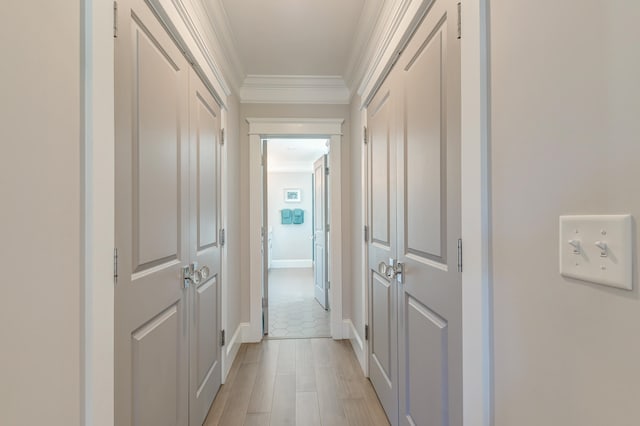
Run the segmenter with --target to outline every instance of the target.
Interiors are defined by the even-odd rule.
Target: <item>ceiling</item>
[[[379,10],[384,0],[212,0],[220,2],[226,14],[234,51],[246,75],[275,76],[344,76],[362,44],[373,28],[377,14],[372,14],[371,10]]]
[[[321,156],[328,152],[327,139],[269,139],[267,146],[267,166],[269,171],[274,172],[280,171],[297,172],[307,172],[311,173],[313,170],[313,163]]]

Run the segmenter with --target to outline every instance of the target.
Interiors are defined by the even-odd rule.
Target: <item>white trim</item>
[[[463,35],[461,42],[462,141],[461,145],[462,177],[462,237],[464,244],[464,270],[462,274],[463,322],[463,414],[465,426],[493,426],[492,359],[491,280],[489,270],[489,243],[490,233],[489,222],[488,107],[488,23],[487,18],[488,0],[478,2],[465,2],[462,9]]]
[[[285,76],[277,75],[248,75],[239,90],[241,103],[268,103],[299,104],[349,104],[350,98],[350,92],[341,76],[305,76],[289,75]]]
[[[83,73],[83,128],[84,132],[82,145],[83,223],[83,290],[84,298],[81,303],[83,332],[81,339],[83,350],[81,356],[82,398],[81,402],[82,424],[97,426],[111,426],[114,421],[114,291],[113,283],[114,209],[114,60],[112,30],[112,3],[93,0],[83,0],[82,32],[84,64]]]
[[[308,139],[312,137],[325,138],[332,135],[342,135],[342,127],[343,119],[287,118],[254,118],[250,117],[245,119],[250,125],[249,135],[268,135],[272,138],[279,136],[286,137],[295,137],[297,136]]]
[[[349,339],[357,359],[364,374],[368,376],[366,367],[367,365],[367,354],[364,341],[362,337],[360,336],[351,319],[344,319],[344,326],[343,339]]]
[[[230,72],[226,74],[234,89],[238,90],[241,82],[245,75],[242,63],[239,57],[231,27],[226,10],[221,0],[207,1],[199,0],[204,10],[204,22],[200,23],[206,25],[211,32],[214,43],[216,43],[217,50],[213,52],[216,57],[224,56]]]
[[[462,9],[463,35],[461,41],[461,88],[462,92],[461,118],[462,138],[461,142],[462,222],[462,238],[464,242],[464,271],[462,275],[463,331],[463,408],[464,426],[491,426],[493,422],[492,389],[492,362],[491,343],[492,335],[489,263],[489,246],[488,157],[488,81],[487,0],[477,2],[464,2]],[[388,44],[376,53],[358,91],[362,96],[362,104],[366,106],[392,66],[396,56],[403,48],[421,17],[431,4],[431,0],[412,1],[400,18],[399,23]]]
[[[313,263],[312,259],[282,259],[278,260],[272,259],[271,262],[271,269],[296,268],[313,268]]]
[[[226,344],[222,351],[223,352],[222,365],[222,383],[224,384],[241,345],[244,341],[244,335],[249,327],[249,323],[240,323],[237,327],[230,340]]]
[[[360,247],[362,255],[362,283],[361,281],[362,291],[361,302],[363,307],[362,310],[361,324],[363,324],[363,334],[364,332],[364,327],[369,324],[369,290],[368,243],[363,237],[360,241]],[[369,172],[368,157],[369,144],[363,144],[361,155],[361,191],[362,195],[361,214],[361,223],[369,226],[369,233],[371,228],[368,223],[369,211],[369,197],[368,176]],[[368,341],[364,340],[364,345],[361,363],[365,376],[369,377],[369,346]],[[367,115],[366,109],[360,110],[361,118],[360,140],[364,139],[364,127],[368,128]]]
[[[270,160],[268,163],[268,173],[313,173],[313,164],[309,164],[308,162],[289,162],[284,164],[280,166],[274,166]]]
[[[402,34],[401,28],[408,8],[412,0],[394,0],[390,1],[385,1],[371,38],[363,56],[354,75],[360,82],[357,92],[361,96],[371,91],[370,83],[386,73],[381,72],[380,65],[384,64],[385,67],[391,64],[390,60],[397,50],[392,48],[399,44],[395,37],[398,33]],[[415,4],[421,2],[412,2]],[[358,81],[354,79],[354,83]],[[363,97],[363,101],[367,100]]]
[[[262,341],[262,269],[261,252],[262,200],[261,139],[280,136],[289,137],[330,137],[329,167],[331,171],[328,181],[331,205],[329,238],[332,243],[330,255],[330,277],[331,286],[329,294],[331,334],[334,339],[341,339],[343,335],[342,282],[342,218],[341,195],[341,157],[342,127],[343,119],[247,118],[249,126],[249,164],[250,174],[249,179],[250,207],[249,234],[250,246],[249,250],[250,280],[250,327],[246,341],[257,342]]]
[[[201,32],[197,27],[192,17],[196,13],[193,9],[188,7],[183,0],[147,0],[150,5],[167,27],[177,43],[183,50],[188,59],[194,64],[194,68],[200,73],[205,84],[209,86],[217,100],[222,106],[226,108],[226,97],[230,95],[231,91],[225,80],[219,67],[213,57]]]

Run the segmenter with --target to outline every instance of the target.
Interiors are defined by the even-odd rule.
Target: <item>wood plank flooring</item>
[[[294,425],[299,426],[357,426],[383,426],[389,424],[370,382],[363,374],[348,341],[337,341],[319,338],[315,339],[292,339],[282,340],[266,339],[256,344],[243,344],[240,349],[228,376],[226,384],[221,387],[203,426],[233,426],[237,425],[272,426]]]

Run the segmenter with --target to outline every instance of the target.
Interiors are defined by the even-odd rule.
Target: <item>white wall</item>
[[[268,189],[268,227],[272,234],[271,260],[274,268],[283,263],[277,261],[300,260],[312,261],[312,237],[313,233],[312,224],[313,217],[312,204],[313,199],[312,174],[296,172],[269,172],[267,177]],[[302,209],[304,213],[304,223],[299,225],[281,223],[281,209]],[[284,189],[290,189],[297,188],[302,190],[301,203],[284,202]]]
[[[0,323],[0,425],[81,425],[81,370],[82,330],[81,317],[82,285],[81,160],[82,132],[81,1],[64,2],[9,2],[3,5],[3,16],[8,17],[0,28],[0,49],[4,54],[0,74],[0,198],[0,266],[2,271]]]
[[[603,214],[630,213],[640,220],[640,54],[639,2],[624,0],[597,0],[537,1],[492,0],[490,5],[491,75],[491,133],[492,237],[495,340],[495,426],[632,426],[640,423],[640,298],[637,275],[638,251],[636,228],[634,291],[623,291],[563,278],[558,273],[558,216],[566,214]]]
[[[240,218],[242,225],[241,237],[242,241],[241,256],[246,260],[249,256],[249,237],[248,233],[249,215],[249,143],[247,117],[278,118],[344,118],[341,152],[342,166],[343,164],[342,176],[349,176],[348,168],[350,163],[350,138],[349,105],[318,105],[296,104],[241,104],[240,140],[241,144],[241,170],[240,183],[241,203]],[[350,318],[351,296],[351,271],[349,262],[343,262],[342,268],[343,272],[343,318]],[[242,321],[249,321],[249,268],[241,268],[242,294]],[[342,221],[348,226],[350,222],[351,191],[347,181],[343,181],[342,196]],[[350,239],[347,233],[343,237],[343,252],[348,253],[350,249]]]

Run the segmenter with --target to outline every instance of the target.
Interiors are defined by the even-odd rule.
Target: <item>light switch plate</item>
[[[560,273],[564,276],[618,288],[632,290],[633,282],[632,274],[633,270],[632,254],[633,250],[632,219],[630,215],[584,215],[580,216],[560,216]]]

